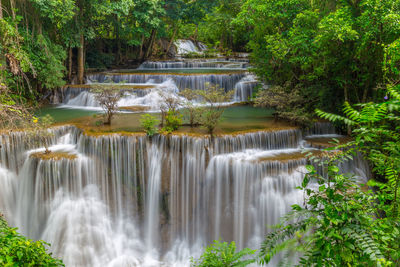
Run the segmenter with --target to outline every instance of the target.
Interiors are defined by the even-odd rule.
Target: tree
[[[236,246],[234,241],[229,244],[226,242],[214,241],[210,246],[206,247],[204,252],[198,260],[191,258],[191,265],[198,267],[206,267],[210,266],[217,267],[235,267],[246,266],[256,261],[253,259],[242,259],[255,253],[255,250],[253,250],[246,248],[236,253]]]
[[[95,98],[98,102],[105,112],[105,119],[104,124],[109,125],[111,124],[111,120],[114,115],[118,112],[118,101],[122,98],[123,94],[120,88],[116,87],[113,83],[105,83],[103,84],[96,84],[92,86],[91,92],[95,94]]]
[[[365,103],[372,99],[378,99],[375,88],[384,82],[382,70],[384,59],[384,49],[400,36],[400,25],[396,19],[400,3],[392,0],[332,1],[285,0],[275,1],[247,0],[235,22],[243,26],[251,27],[251,37],[248,45],[252,50],[251,60],[257,74],[262,81],[277,86],[285,87],[289,99],[291,91],[298,91],[305,102],[310,98],[317,100],[306,106],[306,113],[313,114],[315,108],[323,108],[328,111],[340,112],[336,104],[346,101],[350,103]]]
[[[195,90],[187,89],[185,89],[179,93],[180,95],[181,96],[185,98],[185,102],[184,100],[182,104],[187,111],[189,115],[189,123],[190,127],[194,127],[195,125],[199,123],[199,120],[201,116],[200,111],[201,109],[196,105],[192,102],[198,98],[198,96]]]
[[[162,127],[164,126],[164,122],[168,112],[170,111],[175,114],[176,113],[180,103],[180,99],[178,98],[174,95],[167,91],[161,91],[162,90],[158,91],[158,93],[161,98],[159,103],[159,107],[161,112],[161,122],[160,126]]]
[[[202,98],[205,105],[201,110],[202,115],[200,119],[201,125],[206,128],[208,132],[212,138],[215,129],[219,122],[224,111],[226,107],[225,103],[231,100],[233,95],[233,91],[226,93],[223,88],[219,88],[219,85],[206,84],[204,90],[196,90],[196,94],[201,98]]]

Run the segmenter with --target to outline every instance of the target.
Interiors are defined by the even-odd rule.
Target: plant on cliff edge
[[[157,128],[158,123],[159,125],[159,120],[155,119],[157,118],[149,114],[145,114],[143,115],[142,115],[140,120],[141,124],[141,125],[148,136],[152,137],[153,135],[157,133],[158,129]]]
[[[179,127],[182,123],[182,115],[177,112],[178,111],[169,110],[166,115],[165,118],[165,124],[163,128],[162,127],[162,131],[169,133],[171,133],[179,128]]]
[[[246,248],[236,253],[236,246],[234,241],[229,244],[226,242],[214,241],[210,246],[206,247],[204,252],[199,259],[191,259],[191,266],[198,267],[207,267],[211,266],[216,267],[240,267],[248,265],[256,261],[253,259],[242,259],[255,253],[255,251],[248,248]]]
[[[33,241],[24,237],[17,232],[15,228],[10,228],[0,214],[0,266],[46,266],[53,267],[64,266],[61,260],[52,258],[52,254],[48,252],[46,247],[48,244],[42,241]]]

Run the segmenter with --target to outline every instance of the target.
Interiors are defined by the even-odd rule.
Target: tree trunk
[[[73,58],[73,54],[72,47],[69,47],[68,56],[68,79],[70,84],[72,81],[72,74]]]
[[[149,45],[147,48],[145,56],[146,60],[151,55],[152,49],[156,35],[156,29],[153,29],[152,32]]]
[[[176,33],[177,33],[178,28],[178,24],[177,24],[174,29],[173,34],[169,43],[167,47],[166,54],[165,52],[164,58],[167,58],[169,51],[174,41]]]
[[[4,18],[3,17],[3,13],[1,0],[0,1],[0,19]]]
[[[143,33],[142,36],[140,48],[139,55],[138,59],[142,59],[143,57],[143,49],[145,38]]]
[[[117,65],[121,64],[122,59],[121,50],[121,44],[119,28],[119,20],[117,16],[116,17],[115,30],[116,34],[117,50],[117,56],[116,61]]]
[[[84,38],[83,33],[81,33],[80,38],[80,47],[78,47],[78,84],[83,84],[84,80],[84,42]]]

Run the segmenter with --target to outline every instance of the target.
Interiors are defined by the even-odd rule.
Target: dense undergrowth
[[[13,266],[47,266],[51,267],[64,266],[61,260],[53,258],[48,251],[48,244],[42,241],[34,241],[26,238],[18,233],[17,229],[9,227],[1,215],[0,217],[0,266],[10,267]]]

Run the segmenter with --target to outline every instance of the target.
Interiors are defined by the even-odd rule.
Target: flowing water
[[[297,156],[304,145],[302,134],[298,129],[253,132],[245,134],[220,136],[213,139],[180,135],[147,137],[143,135],[120,135],[88,136],[72,125],[52,129],[54,134],[50,139],[52,152],[64,153],[58,159],[44,159],[34,155],[45,150],[29,136],[18,132],[0,136],[0,209],[12,226],[19,227],[20,231],[31,238],[44,240],[52,244],[51,249],[55,255],[62,258],[67,266],[188,266],[190,257],[200,255],[202,247],[217,239],[228,241],[234,240],[239,248],[249,247],[258,248],[269,225],[277,223],[280,217],[290,210],[292,204],[302,204],[303,194],[294,188],[300,184],[305,171],[306,159]],[[362,176],[369,172],[361,158],[345,165],[346,169]],[[328,125],[318,124],[310,134],[333,134]]]
[[[99,110],[101,109],[93,94],[89,89],[99,83],[106,83],[113,82],[124,87],[124,96],[118,104],[119,107],[127,106],[144,107],[151,111],[160,111],[160,106],[164,95],[175,98],[180,99],[179,92],[185,89],[196,90],[204,90],[208,85],[217,86],[223,88],[226,92],[230,91],[234,92],[232,99],[228,104],[236,102],[240,102],[247,101],[253,97],[254,90],[259,83],[254,75],[247,72],[248,64],[248,60],[244,58],[217,58],[213,59],[184,59],[172,61],[149,61],[145,62],[136,70],[117,70],[106,72],[89,74],[87,77],[87,84],[83,85],[73,85],[67,86],[58,91],[53,100],[53,104],[61,104],[60,106],[64,108],[84,108],[94,110]],[[196,105],[203,105],[198,100],[194,100]],[[181,102],[189,100],[181,99]]]

